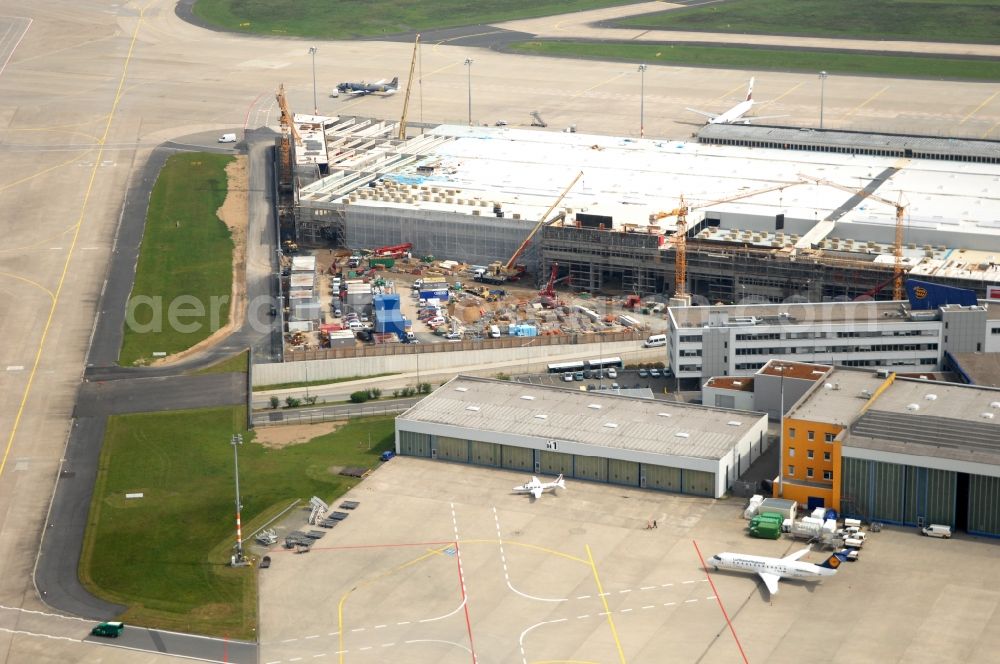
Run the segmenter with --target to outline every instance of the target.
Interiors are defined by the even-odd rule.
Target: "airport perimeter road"
[[[318,405],[313,407],[285,410],[281,409],[261,411],[255,411],[253,415],[253,422],[255,426],[287,424],[304,424],[369,416],[397,414],[403,412],[420,401],[422,397],[394,399],[355,404]]]
[[[0,110],[0,209],[4,210],[4,243],[0,250],[0,291],[6,304],[0,322],[0,540],[0,606],[44,611],[32,581],[35,558],[57,476],[61,471],[74,407],[126,193],[156,146],[183,137],[214,135],[277,123],[274,90],[284,82],[293,112],[312,110],[312,74],[307,41],[237,36],[210,32],[185,23],[175,15],[175,0],[96,5],[69,0],[6,0],[0,30],[0,88],[5,102]],[[466,123],[469,73],[462,63],[472,57],[473,121],[527,126],[530,111],[538,110],[555,131],[574,123],[581,132],[636,136],[639,131],[640,81],[633,65],[511,55],[441,42],[422,47],[422,82],[410,106],[410,121]],[[991,84],[832,77],[826,83],[826,117],[830,127],[983,136],[995,132],[1000,120],[1000,103]],[[404,96],[331,99],[323,94],[340,81],[405,76],[413,52],[409,43],[318,43],[316,63],[321,113],[399,118]],[[646,135],[659,140],[685,138],[694,130],[684,106],[712,108],[739,97],[746,84],[747,72],[651,66],[645,76]],[[812,126],[818,121],[819,83],[812,75],[770,74],[758,78],[759,95],[769,113],[789,114],[789,122]],[[0,631],[0,652],[9,661],[95,661],[79,644],[16,631]],[[144,661],[148,655],[108,650],[101,661]]]

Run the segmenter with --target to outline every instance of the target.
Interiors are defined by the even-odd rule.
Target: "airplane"
[[[714,555],[708,562],[717,572],[719,569],[744,572],[757,573],[763,580],[771,597],[779,592],[778,583],[781,578],[797,578],[814,579],[835,574],[841,563],[848,559],[843,551],[834,552],[826,561],[817,565],[809,562],[799,562],[800,558],[810,551],[808,547],[783,558],[777,558],[725,552]]]
[[[708,124],[750,124],[751,120],[759,121],[765,119],[787,117],[787,115],[757,116],[750,118],[745,118],[744,115],[749,112],[755,103],[752,97],[754,78],[752,77],[750,81],[746,99],[728,110],[720,114],[711,113],[692,108],[687,108],[686,110],[708,117]]]
[[[522,485],[517,486],[512,489],[513,493],[525,494],[529,493],[536,499],[540,498],[544,492],[548,491],[555,492],[556,488],[566,489],[565,482],[561,473],[555,481],[543,483],[536,476],[532,476],[531,481]]]
[[[338,92],[354,95],[362,96],[374,93],[383,93],[390,95],[398,91],[398,77],[394,77],[391,82],[387,82],[383,79],[374,83],[357,82],[346,82],[338,84],[337,88]]]

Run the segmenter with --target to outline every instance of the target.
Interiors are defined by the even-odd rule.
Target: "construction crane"
[[[279,84],[276,100],[279,106],[280,112],[280,125],[283,132],[291,135],[294,139],[296,145],[301,146],[302,142],[293,122],[293,117],[288,105],[283,84]]]
[[[829,180],[801,174],[800,176],[818,184],[829,186],[858,196],[862,199],[869,198],[893,207],[895,211],[895,232],[893,248],[894,261],[893,274],[893,300],[899,301],[904,299],[902,251],[904,235],[904,218],[906,207],[902,202],[902,192],[900,192],[900,200],[895,202],[876,195],[863,189],[859,189],[839,184]]]
[[[558,278],[558,272],[559,264],[554,262],[551,267],[550,276],[545,286],[538,293],[541,298],[548,298],[554,301],[556,296],[554,287],[557,283],[571,279],[571,274],[561,278]]]
[[[542,119],[538,111],[531,111],[530,114],[533,118],[531,126],[538,127],[547,127],[547,123]]]
[[[402,114],[399,127],[399,132],[398,136],[399,140],[406,140],[406,134],[408,107],[415,68],[416,64],[418,48],[420,39],[420,34],[418,33],[415,40],[408,80],[404,98]]]
[[[686,217],[691,209],[707,207],[723,203],[735,201],[805,183],[806,179],[795,182],[787,182],[752,191],[743,192],[723,198],[688,207],[682,195],[678,207],[668,212],[661,212],[650,215],[650,222],[655,223],[661,219],[668,217],[677,217],[675,231],[669,240],[667,245],[672,245],[676,251],[675,264],[675,297],[683,297],[686,292],[686,236],[687,230]]]
[[[515,271],[514,267],[517,259],[519,258],[536,233],[546,224],[549,216],[553,211],[561,202],[583,175],[583,171],[579,171],[567,187],[558,196],[542,216],[539,221],[506,263],[500,267],[500,273],[507,275]]]

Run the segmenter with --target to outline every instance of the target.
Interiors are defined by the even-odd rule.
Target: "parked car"
[[[617,370],[613,367],[612,367],[608,369],[607,376],[612,379],[614,379],[618,377]]]
[[[380,460],[384,462],[389,460],[395,456],[395,451],[384,451],[380,456]]]
[[[650,375],[648,370],[644,368],[640,368],[638,371],[638,375],[640,378],[644,378]]]
[[[654,368],[649,370],[649,376],[653,378],[659,378],[661,377],[661,373],[659,369]]]
[[[562,379],[565,382],[573,382],[574,378],[572,373],[567,373],[563,374]]]
[[[263,569],[269,568],[271,564],[271,557],[265,554],[261,560],[259,567]]]
[[[573,376],[574,380],[579,381],[583,381],[584,379],[584,373],[581,371],[577,371],[579,372],[575,372]]]
[[[449,332],[444,335],[444,339],[453,340],[459,340],[462,338],[462,334],[458,332]]]

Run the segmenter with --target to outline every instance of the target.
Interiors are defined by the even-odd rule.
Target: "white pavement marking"
[[[693,580],[688,580],[690,581],[684,581],[683,584],[691,584],[697,582]]]
[[[6,370],[10,372],[19,371],[23,371],[25,366],[21,365],[11,365],[6,367]]]
[[[381,625],[377,625],[373,628],[376,629],[381,629],[386,627],[388,625],[383,624]]]
[[[0,628],[0,631],[11,634],[31,636],[39,637],[54,640],[63,640],[75,643],[82,643],[81,639],[50,635],[42,633],[38,633],[20,630],[13,630],[5,628]]]
[[[618,592],[622,594],[632,592],[632,590],[630,589],[623,589]]]
[[[525,629],[521,634],[519,638],[519,645],[522,657],[522,664],[527,664],[527,660],[524,648],[524,638],[528,633],[538,627],[549,624],[554,624],[568,621],[565,617],[560,619],[540,622]]]
[[[299,640],[296,638],[291,638],[287,639],[280,641],[280,643],[288,643],[293,642]]]
[[[656,586],[644,586],[639,589],[641,590],[648,590],[655,589],[658,587]]]
[[[684,604],[685,603],[691,603],[699,601],[696,599],[688,599],[690,600],[685,600]]]
[[[319,638],[320,635],[311,635],[304,637],[304,639],[314,639]]]
[[[630,612],[634,609],[630,608],[625,608],[627,609],[623,609],[619,612],[624,613]]]
[[[506,583],[510,590],[519,595],[528,599],[547,602],[564,602],[570,598],[547,598],[530,595],[520,591],[513,586],[511,582],[504,550],[498,513],[494,505],[493,510],[501,559]]]
[[[668,606],[672,606],[676,605],[676,602],[667,602],[662,605],[666,607]]]
[[[424,643],[441,643],[458,647],[470,653],[472,652],[470,648],[461,643],[453,642],[444,640],[430,639],[416,639],[404,641],[405,644]]]
[[[432,618],[419,620],[418,623],[425,623],[432,622],[444,619],[449,617],[462,610],[465,604],[465,600],[463,600],[455,609],[448,613],[441,616],[436,617]],[[357,629],[352,631],[358,631]]]
[[[15,607],[0,605],[0,610],[4,610],[13,611],[26,614],[41,615],[41,616],[61,618],[67,620],[71,620],[88,623],[94,622],[95,621],[72,616],[67,616],[65,615],[26,609]]]
[[[325,657],[326,655],[326,653],[321,653],[313,655],[314,658],[318,658]]]
[[[395,645],[394,641],[389,643],[386,643],[381,645],[381,647],[391,647]]]
[[[647,609],[651,609],[655,608],[655,605],[646,605],[641,608],[645,610]]]
[[[575,599],[582,600],[591,598],[591,595],[581,595],[583,596],[579,596]]]
[[[365,630],[364,626],[359,628],[354,628],[350,631],[355,632],[360,632]]]
[[[585,619],[590,617],[590,615],[588,614],[583,615],[577,616],[577,619]]]
[[[403,621],[395,623],[399,626],[410,624],[410,621]]]

